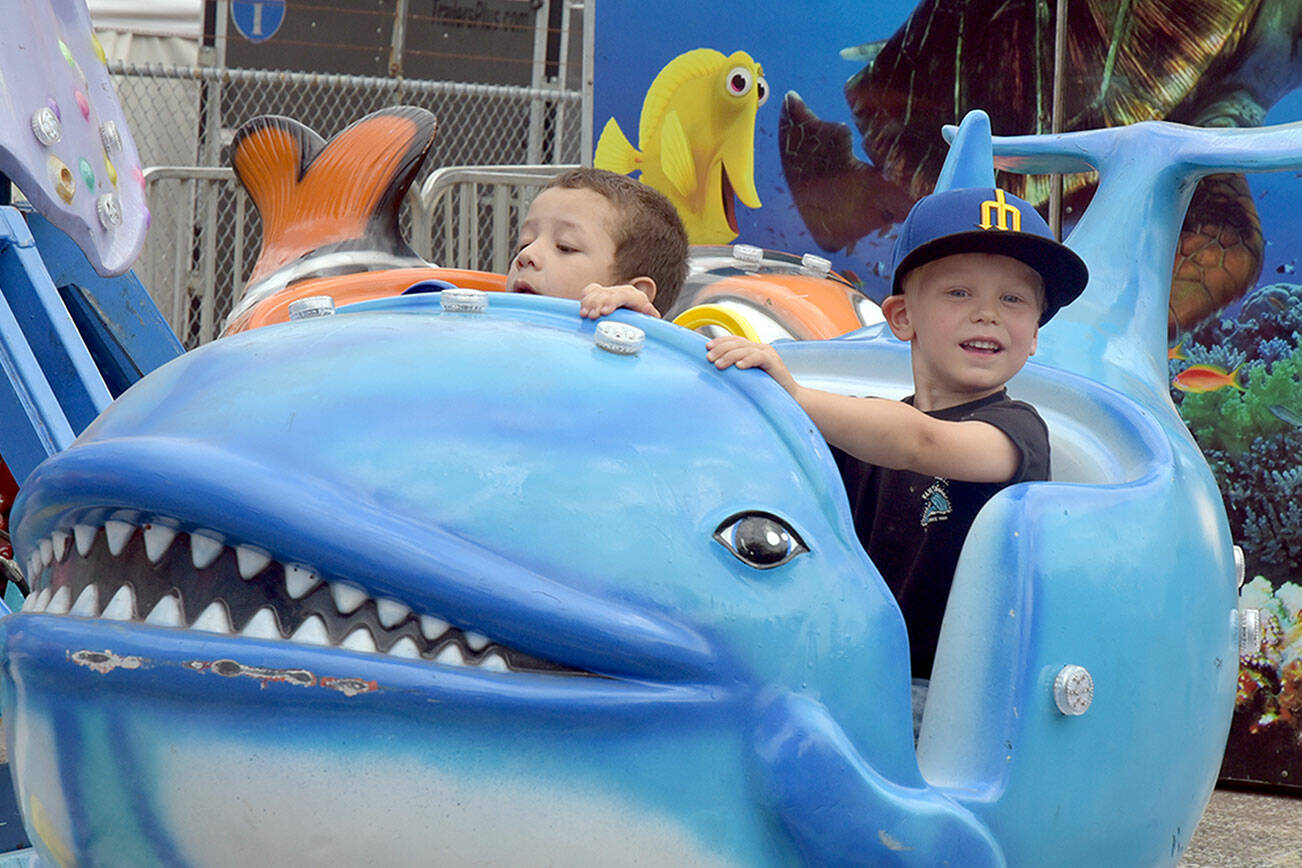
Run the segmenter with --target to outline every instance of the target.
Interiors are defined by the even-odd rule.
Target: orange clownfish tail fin
[[[380,110],[355,122],[328,141],[297,121],[281,116],[259,116],[247,122],[236,132],[231,151],[233,168],[259,211],[263,227],[262,249],[249,279],[250,283],[309,253],[327,248],[380,250],[421,262],[402,239],[397,222],[402,200],[428,154],[436,132],[436,120],[430,112],[413,106]]]

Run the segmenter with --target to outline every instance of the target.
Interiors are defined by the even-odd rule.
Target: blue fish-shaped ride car
[[[51,554],[30,610],[7,621],[6,714],[20,789],[43,855],[68,851],[87,861],[191,864],[424,863],[458,854],[481,864],[636,861],[649,853],[674,864],[792,862],[799,853],[760,793],[791,786],[787,739],[810,738],[814,765],[870,754],[882,787],[908,795],[874,822],[910,846],[913,802],[952,819],[929,830],[928,850],[985,836],[964,810],[926,789],[913,761],[903,620],[853,536],[836,472],[808,419],[764,378],[715,375],[694,332],[646,321],[650,340],[635,357],[599,350],[568,302],[501,295],[481,314],[443,312],[434,294],[372,304],[365,311],[255,330],[193,351],[141,381],[27,482],[20,535]]]
[[[190,352],[146,376],[26,479],[13,519],[15,547],[34,587],[24,611],[0,621],[0,689],[19,801],[41,862],[198,865],[425,864],[461,859],[481,864],[1174,865],[1213,788],[1234,699],[1237,618],[1231,538],[1213,478],[1165,394],[1165,297],[1171,252],[1192,179],[1211,171],[1302,167],[1302,127],[1209,132],[1160,123],[1068,136],[994,140],[980,115],[960,129],[943,184],[986,185],[993,153],[1030,171],[1099,168],[1100,191],[1069,241],[1092,267],[1091,287],[1041,333],[1041,352],[1010,389],[1040,407],[1053,436],[1055,481],[1014,486],[991,499],[974,524],[955,576],[919,745],[912,744],[905,626],[887,589],[856,540],[835,465],[807,416],[762,372],[713,370],[698,334],[627,313],[612,318],[645,330],[645,345],[630,355],[599,348],[571,301],[494,295],[483,312],[445,310],[433,294],[346,305],[335,316],[262,328]],[[802,380],[849,393],[904,394],[909,380],[906,348],[867,331],[842,339],[785,345],[784,355]]]

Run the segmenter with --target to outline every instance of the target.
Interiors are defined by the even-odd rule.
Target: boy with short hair
[[[632,178],[603,170],[582,168],[568,171],[554,178],[534,200],[521,227],[519,247],[508,272],[507,291],[581,300],[580,315],[595,319],[622,307],[659,317],[673,305],[687,275],[688,240],[681,220],[671,203],[658,191]]]
[[[795,381],[773,348],[732,336],[708,342],[706,357],[718,367],[763,368],[802,405],[832,448],[847,489],[859,537],[900,604],[908,628],[914,680],[929,678],[942,618],[960,549],[977,512],[998,490],[1018,482],[1049,479],[1048,429],[1031,405],[1007,398],[1005,384],[1037,349],[1038,328],[1083,291],[1088,277],[1084,261],[1056,240],[1040,215],[1026,202],[995,188],[964,188],[932,194],[918,201],[902,225],[893,255],[893,294],[881,303],[886,322],[896,337],[909,342],[915,394],[901,401],[851,397],[805,388]]]

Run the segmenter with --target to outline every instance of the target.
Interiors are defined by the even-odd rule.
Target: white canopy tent
[[[87,5],[98,35],[109,58],[130,63],[155,63],[189,65],[197,64],[199,43],[202,35],[203,0],[87,0]]]

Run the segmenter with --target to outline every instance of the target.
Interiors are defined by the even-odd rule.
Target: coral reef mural
[[[1171,352],[1172,397],[1211,465],[1223,497],[1235,539],[1244,550],[1248,580],[1242,592],[1242,607],[1259,609],[1264,635],[1260,649],[1242,654],[1235,718],[1221,777],[1234,780],[1302,787],[1302,584],[1302,376],[1302,285],[1276,282],[1255,288],[1236,311],[1212,320],[1187,335]]]

